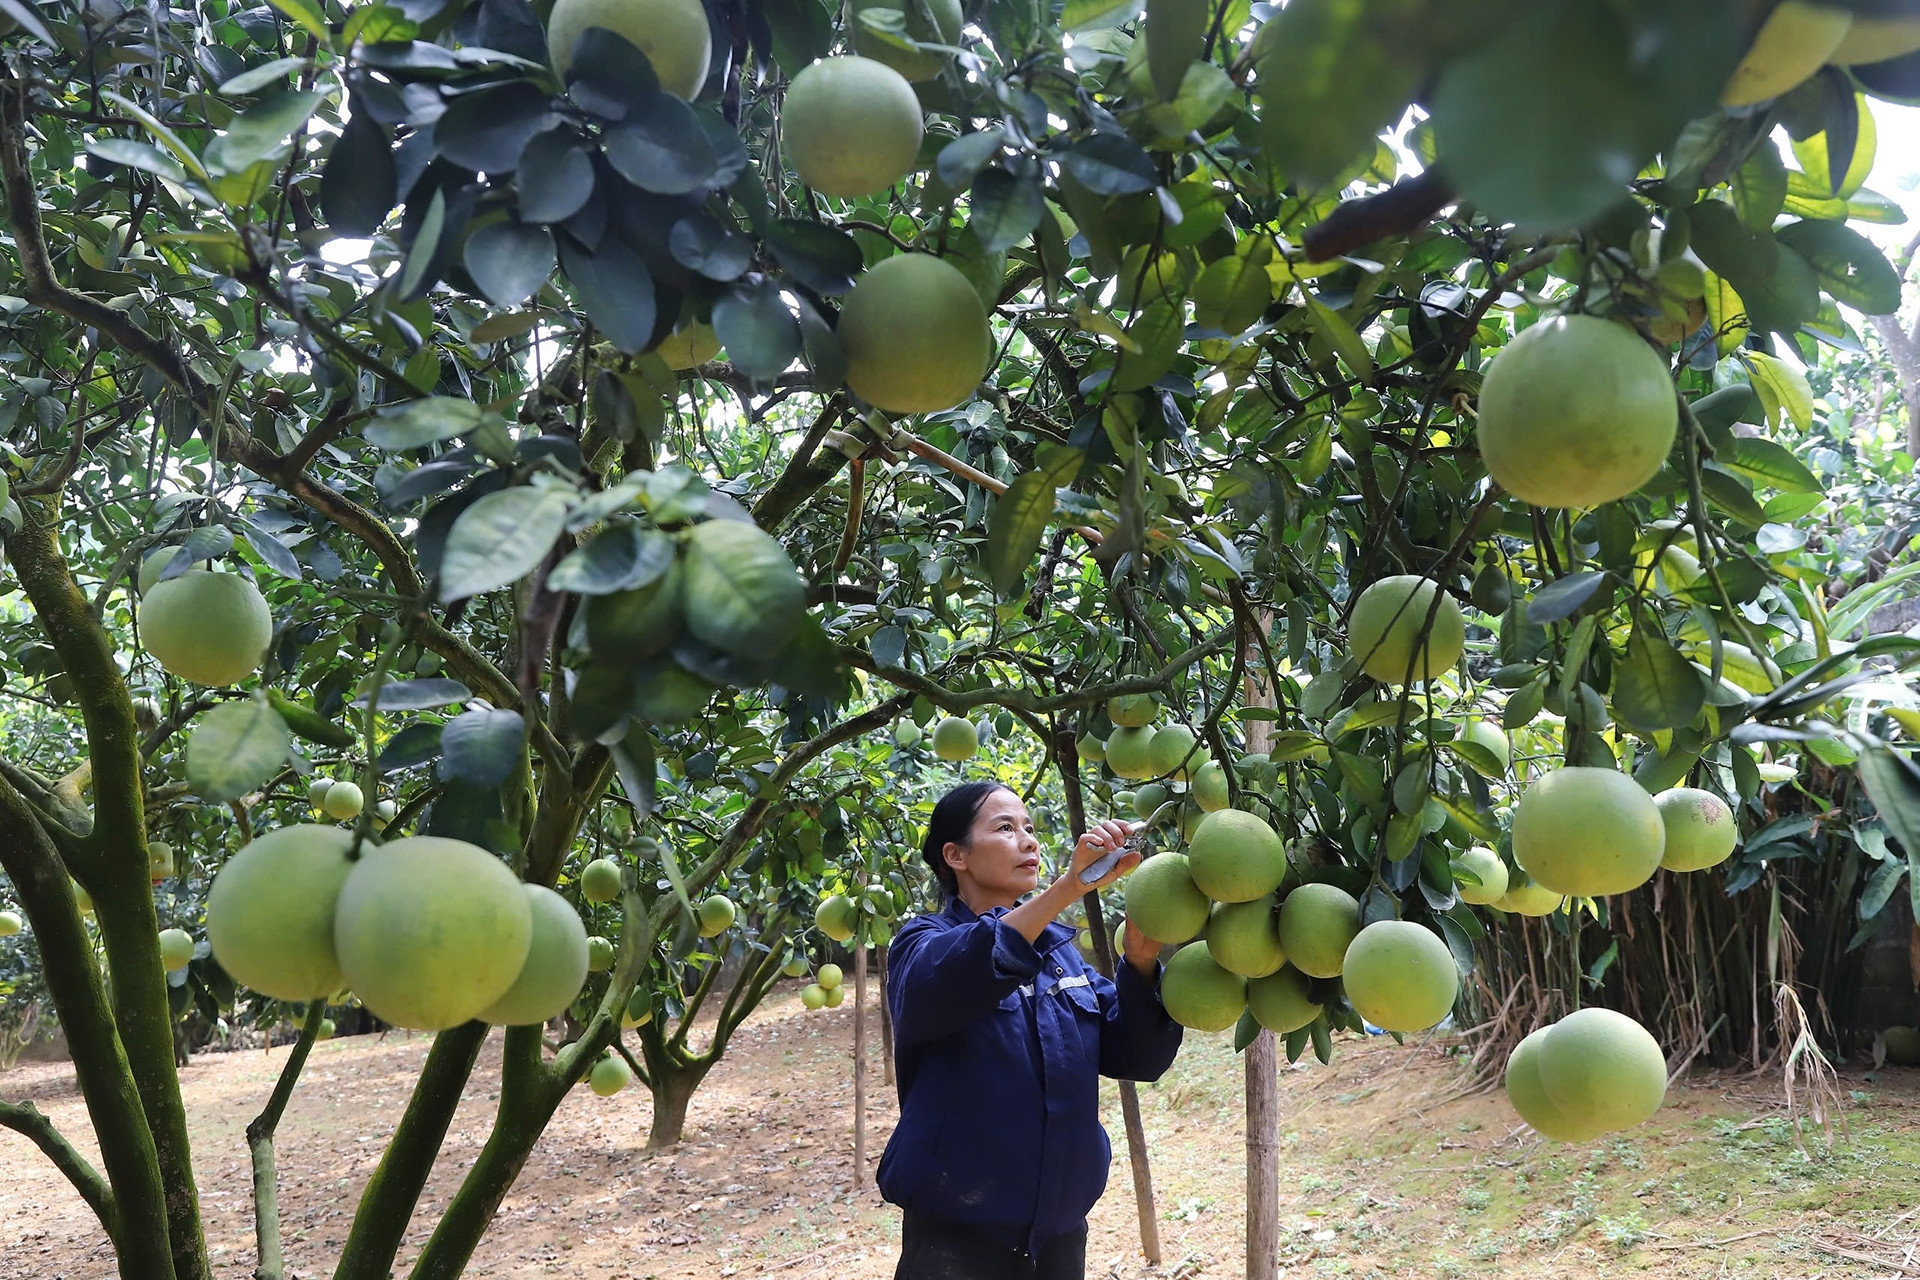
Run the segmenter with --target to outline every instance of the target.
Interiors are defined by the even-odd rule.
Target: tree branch
[[[55,1165],[92,1209],[111,1237],[116,1229],[113,1193],[106,1181],[90,1162],[57,1131],[50,1120],[30,1102],[14,1104],[0,1101],[0,1126],[14,1130],[31,1140]]]
[[[275,1133],[325,1016],[325,1000],[310,1001],[301,1033],[284,1064],[265,1108],[248,1126],[246,1132],[253,1169],[257,1256],[255,1280],[283,1280],[284,1267],[277,1193],[277,1165],[274,1146]]]

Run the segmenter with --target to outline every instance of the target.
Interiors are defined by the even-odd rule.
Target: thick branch
[[[111,1237],[115,1231],[115,1211],[112,1191],[106,1181],[90,1162],[55,1129],[51,1121],[30,1102],[16,1104],[0,1101],[0,1126],[14,1130],[31,1140],[54,1164],[93,1210]]]

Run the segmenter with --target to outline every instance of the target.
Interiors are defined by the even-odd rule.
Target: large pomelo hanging
[[[1601,1133],[1631,1128],[1652,1116],[1663,1102],[1667,1079],[1667,1062],[1653,1036],[1633,1018],[1605,1008],[1587,1008],[1568,1015],[1550,1028],[1539,1048],[1539,1075],[1547,1096],[1576,1125]]]
[[[144,597],[138,615],[143,646],[170,674],[210,687],[234,684],[252,674],[261,664],[272,636],[272,613],[256,585],[240,575],[196,569],[154,584]]]
[[[522,884],[529,907],[532,928],[527,956],[511,988],[480,1014],[481,1020],[498,1025],[533,1025],[543,1023],[565,1011],[580,992],[588,972],[588,938],[580,917],[567,899],[542,885]]]
[[[1660,865],[1666,838],[1664,822],[1652,797],[1634,779],[1612,769],[1572,766],[1553,770],[1529,785],[1516,807],[1511,832],[1514,858],[1537,884],[1554,892],[1579,897],[1599,897],[1628,892],[1649,880]]]
[[[850,55],[824,59],[801,70],[788,89],[780,116],[784,152],[801,180],[822,194],[855,200],[888,189],[913,169],[920,149],[924,127],[923,109],[909,82],[898,72],[877,60]]]
[[[549,51],[555,70],[565,81],[578,38],[589,28],[598,27],[619,35],[646,55],[663,90],[688,102],[697,97],[706,79],[711,59],[711,32],[704,6],[697,0],[556,0],[549,19],[548,32]]]
[[[891,414],[918,414],[950,408],[969,399],[987,371],[994,347],[985,309],[971,283],[957,268],[929,254],[909,253],[887,258],[862,274],[844,303],[837,332],[847,364],[847,384],[865,401]]]
[[[334,941],[335,908],[343,886],[355,864],[347,858],[353,834],[345,829],[315,824],[298,824],[263,833],[233,855],[215,875],[206,904],[206,933],[214,957],[237,983],[261,994],[283,1001],[306,1001],[327,996],[345,985]]]

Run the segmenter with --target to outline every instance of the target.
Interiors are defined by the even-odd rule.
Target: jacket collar
[[[957,895],[949,900],[946,910],[942,914],[955,925],[964,925],[983,918],[1000,919],[1012,908],[1002,907],[990,908],[986,913],[976,913]],[[1072,928],[1056,919],[1048,924],[1033,944],[1036,953],[1046,954],[1072,939],[1076,933]]]

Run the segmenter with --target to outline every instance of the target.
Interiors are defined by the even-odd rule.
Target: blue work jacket
[[[1035,1255],[1052,1238],[1080,1227],[1106,1186],[1112,1149],[1098,1116],[1098,1075],[1152,1082],[1171,1065],[1183,1034],[1161,1005],[1158,973],[1148,978],[1122,961],[1117,984],[1096,971],[1072,944],[1074,930],[1056,920],[1031,944],[1003,920],[1007,907],[977,915],[957,898],[944,911],[906,921],[889,948],[887,993],[893,1026],[900,1119],[879,1163],[877,1181],[886,1200],[912,1212],[971,1226]]]

